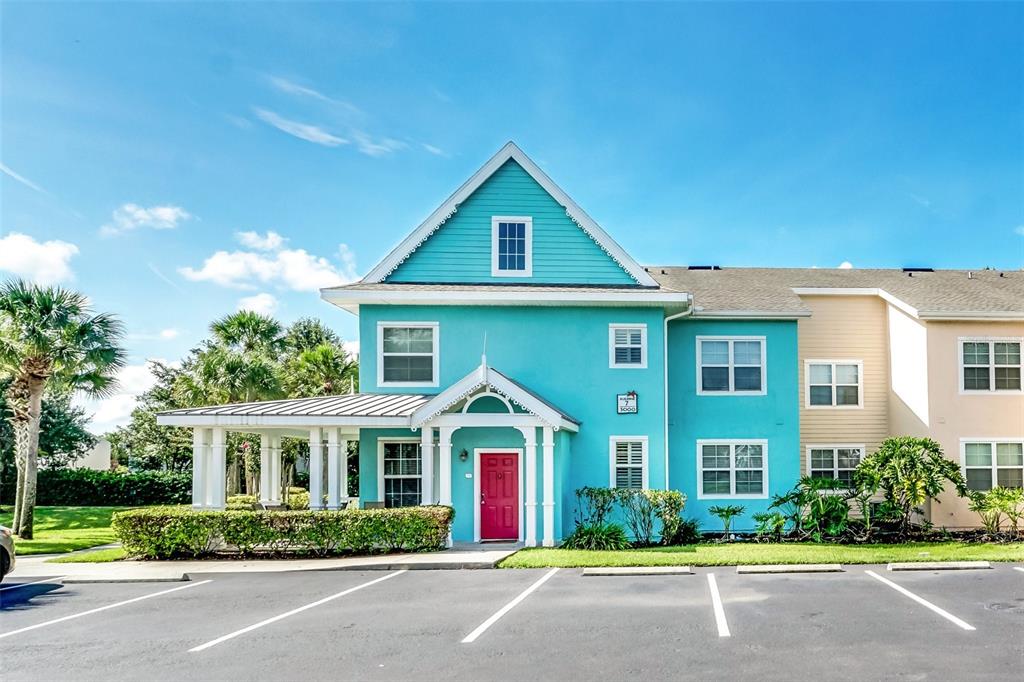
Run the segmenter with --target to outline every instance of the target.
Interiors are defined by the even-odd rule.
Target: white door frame
[[[480,474],[480,462],[481,454],[488,454],[517,453],[518,471],[518,539],[521,543],[524,539],[525,520],[524,483],[523,477],[524,471],[524,448],[492,446],[493,447],[474,448],[473,485],[474,529],[474,542],[481,543],[480,497],[481,493]]]

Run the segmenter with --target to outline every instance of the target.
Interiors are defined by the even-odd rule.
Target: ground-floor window
[[[611,466],[610,487],[632,489],[646,489],[648,485],[648,438],[644,436],[612,436],[610,440],[610,454]]]
[[[969,489],[979,491],[986,491],[996,486],[1011,488],[1024,488],[1024,439],[1018,440],[968,441],[962,442],[962,459],[966,481]]]
[[[809,445],[808,450],[808,467],[811,478],[834,479],[844,484],[848,487],[852,487],[854,471],[864,457],[864,445]]]
[[[767,498],[767,440],[697,440],[698,490],[698,498]]]
[[[413,506],[421,504],[422,476],[420,442],[395,442],[381,442],[383,471],[383,500],[387,508]]]

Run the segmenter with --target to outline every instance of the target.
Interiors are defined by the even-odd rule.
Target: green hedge
[[[131,506],[177,504],[189,504],[191,500],[191,473],[152,471],[135,472],[101,471],[86,469],[43,469],[38,472],[37,505],[85,506]],[[13,503],[15,481],[12,477],[4,482],[0,497],[4,503]]]
[[[293,552],[321,556],[349,553],[367,553],[377,551],[420,551],[441,549],[445,546],[454,514],[452,507],[428,506],[390,509],[326,511],[205,511],[176,507],[162,507],[122,511],[114,514],[112,526],[127,553],[132,556],[154,559],[203,556],[219,551],[236,551],[244,554]]]

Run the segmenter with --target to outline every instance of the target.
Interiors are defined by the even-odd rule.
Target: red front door
[[[516,540],[519,536],[519,512],[518,453],[480,453],[480,516],[481,522],[480,527],[482,540]]]

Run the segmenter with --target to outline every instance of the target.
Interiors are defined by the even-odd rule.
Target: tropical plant
[[[36,495],[42,400],[47,390],[69,392],[79,391],[94,396],[106,395],[116,385],[116,374],[124,364],[124,354],[119,345],[123,335],[123,326],[117,318],[108,314],[93,314],[87,298],[83,294],[58,287],[43,287],[17,279],[0,286],[0,374],[11,378],[6,394],[9,413],[8,418],[14,431],[17,472],[14,531],[27,540],[32,537]]]
[[[944,456],[939,445],[931,439],[911,437],[894,437],[885,440],[876,452],[863,459],[856,470],[869,482],[874,481],[875,488],[868,487],[863,491],[874,493],[881,491],[886,501],[895,514],[899,534],[904,537],[910,532],[913,514],[923,512],[923,505],[943,492],[947,483],[951,483],[959,495],[967,497],[969,493],[964,479],[957,464]]]
[[[696,544],[702,540],[702,535],[700,529],[700,523],[697,519],[689,518],[681,518],[673,535],[662,534],[662,544],[672,546]]]
[[[787,523],[787,517],[779,511],[769,511],[752,514],[752,518],[755,522],[755,532],[758,539],[761,540],[766,539],[776,541],[781,540],[783,534]]]
[[[971,494],[969,508],[978,514],[987,533],[1000,536],[1005,520],[1007,528],[1006,539],[1014,539],[1021,533],[1020,524],[1021,520],[1024,516],[1024,489],[997,486],[985,492],[976,491]]]
[[[727,505],[725,506],[715,506],[709,507],[708,511],[717,517],[722,521],[724,529],[723,534],[723,539],[730,540],[731,525],[733,520],[736,516],[742,515],[745,511],[745,507],[737,505]]]
[[[341,346],[324,343],[309,349],[301,350],[298,354],[288,358],[284,365],[283,388],[289,395],[306,397],[311,396],[325,396],[351,392],[355,389],[358,370],[358,364],[350,358]]]
[[[621,550],[630,548],[631,544],[624,530],[620,525],[608,523],[602,524],[582,524],[577,526],[570,535],[563,540],[562,547],[567,549],[584,550],[610,551]]]

